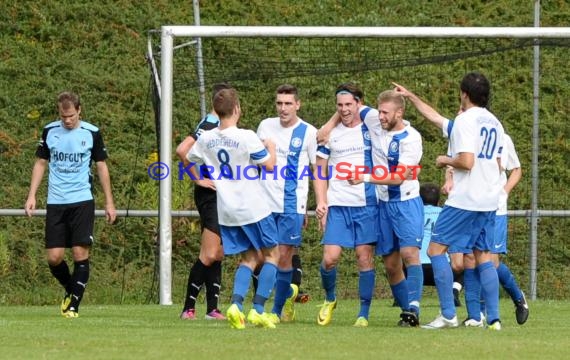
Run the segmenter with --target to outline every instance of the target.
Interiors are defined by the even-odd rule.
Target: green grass
[[[500,333],[477,328],[464,328],[435,331],[419,329],[406,329],[395,327],[400,309],[392,307],[389,300],[373,301],[369,328],[352,328],[359,302],[352,300],[340,301],[331,324],[325,328],[316,325],[317,300],[297,306],[298,319],[295,323],[281,324],[274,331],[249,327],[241,331],[230,329],[227,323],[202,320],[204,309],[201,303],[198,308],[200,321],[179,321],[180,305],[169,306],[147,305],[98,306],[94,305],[83,306],[79,319],[65,319],[60,316],[58,306],[16,306],[0,307],[0,338],[2,342],[2,357],[8,359],[56,358],[95,359],[231,359],[362,359],[367,358],[384,359],[436,358],[440,359],[523,358],[557,359],[568,351],[567,339],[570,335],[570,303],[562,301],[538,301],[530,303],[531,313],[529,320],[524,326],[517,326],[511,302],[503,298],[501,302],[503,329]],[[423,303],[423,322],[430,321],[438,313],[437,300],[428,297]],[[465,308],[459,308],[458,315],[462,320],[465,316]]]

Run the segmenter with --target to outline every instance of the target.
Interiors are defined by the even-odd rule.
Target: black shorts
[[[46,208],[45,249],[56,248],[70,248],[74,246],[90,246],[93,242],[93,233],[95,213],[95,207],[93,199],[87,201],[70,204],[48,204]]]
[[[194,186],[194,198],[196,206],[200,216],[201,230],[205,228],[215,233],[220,237],[220,230],[218,220],[217,208],[216,191],[199,186]]]

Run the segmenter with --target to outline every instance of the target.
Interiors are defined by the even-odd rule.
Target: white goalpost
[[[161,305],[172,305],[172,180],[173,176],[172,157],[173,148],[172,139],[173,104],[174,44],[176,38],[280,38],[284,37],[299,38],[431,38],[435,39],[454,38],[473,38],[566,39],[570,38],[570,27],[412,27],[288,27],[266,26],[247,27],[243,26],[163,26],[161,30],[160,65],[160,147],[159,160],[165,169],[170,169],[170,175],[160,182],[159,189],[159,301]],[[531,273],[531,298],[536,298],[536,264],[537,260],[536,245],[537,237],[536,230],[539,213],[536,195],[538,187],[538,127],[539,121],[538,102],[533,113],[532,162],[532,184],[533,196],[530,213],[531,245],[530,265]],[[534,98],[538,98],[538,74],[537,65],[539,48],[537,43],[535,47]]]

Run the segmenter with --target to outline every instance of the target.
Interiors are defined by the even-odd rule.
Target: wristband
[[[371,178],[371,174],[364,174],[362,180],[364,181],[362,182],[369,183]]]

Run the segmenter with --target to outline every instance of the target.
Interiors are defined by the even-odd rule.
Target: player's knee
[[[335,267],[337,267],[336,266],[338,262],[338,258],[331,256],[324,256],[323,258],[322,265],[324,269],[328,271]]]

